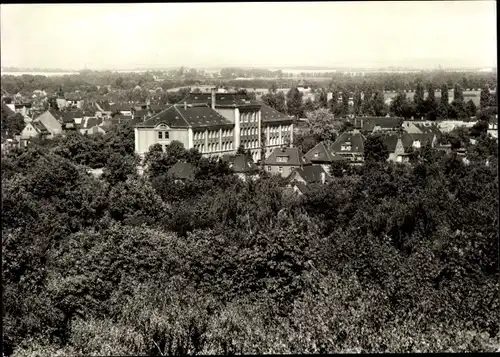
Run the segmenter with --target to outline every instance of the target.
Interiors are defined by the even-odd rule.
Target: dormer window
[[[341,151],[351,151],[351,143],[349,142],[345,142],[345,143],[341,145]]]
[[[319,153],[317,152],[315,152],[314,155],[315,158],[319,157]]]
[[[279,162],[288,162],[288,157],[286,156],[277,156],[276,161]]]

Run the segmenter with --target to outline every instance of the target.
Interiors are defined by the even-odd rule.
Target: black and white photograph
[[[497,23],[496,0],[461,1],[338,1],[89,3],[12,3],[0,5],[1,100],[1,163],[2,357],[239,355],[480,352],[500,352],[499,198],[498,177]]]

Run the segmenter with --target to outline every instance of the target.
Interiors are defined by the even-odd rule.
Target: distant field
[[[38,76],[45,76],[49,77],[58,76],[70,75],[74,75],[79,74],[76,72],[1,72],[2,76],[6,75],[19,76],[25,75]]]

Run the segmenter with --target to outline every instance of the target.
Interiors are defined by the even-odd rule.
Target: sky
[[[496,67],[496,1],[475,0],[471,1],[312,2],[250,3],[160,3],[96,4],[1,4],[1,67],[80,69],[111,69],[156,68],[180,66],[201,68],[233,66],[270,67],[315,66],[336,67],[377,67],[400,66],[419,68],[456,67]]]

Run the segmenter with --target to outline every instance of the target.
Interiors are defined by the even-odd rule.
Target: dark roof
[[[399,137],[399,135],[397,134],[391,134],[389,135],[385,135],[381,136],[382,140],[386,146],[389,152],[394,152],[396,148]],[[404,147],[404,142],[403,145]]]
[[[227,93],[216,93],[216,106],[222,106],[220,107],[228,106],[232,107],[251,106],[260,106],[260,103],[255,100],[252,100],[247,94]],[[184,101],[189,104],[206,104],[211,105],[211,93],[190,93]]]
[[[334,161],[336,161],[336,157],[326,146],[324,142],[320,142],[314,147],[305,154],[305,157],[309,160],[314,163],[317,162],[321,162],[330,163]]]
[[[48,130],[42,122],[38,121],[32,121],[31,123],[36,130],[42,133],[48,133]]]
[[[314,183],[318,183],[322,182],[322,174],[324,174],[327,181],[331,181],[329,177],[325,171],[322,166],[316,165],[312,165],[310,166],[303,166],[305,167],[295,169],[295,172],[301,176],[307,183],[307,184]]]
[[[426,134],[430,134],[441,135],[442,133],[438,127],[437,125],[431,125],[427,126],[422,124],[423,123],[416,123],[415,126],[422,131],[422,133]]]
[[[194,179],[195,175],[196,167],[189,163],[182,162],[178,162],[172,166],[168,171],[167,173],[168,177],[169,177],[176,179]]]
[[[357,118],[352,118],[346,119],[356,128],[360,128],[361,131],[366,132],[372,132],[375,127],[378,126],[382,129],[395,129],[401,127],[403,119],[398,117],[355,117]]]
[[[365,136],[358,132],[357,133],[351,132],[343,132],[331,146],[330,150],[334,153],[344,152],[345,153],[349,152],[350,153],[364,153],[364,143],[366,139]],[[347,142],[351,142],[351,151],[342,151],[341,146]]]
[[[78,109],[72,111],[74,119],[75,118],[83,118],[84,114],[82,110]]]
[[[32,107],[32,103],[22,103],[18,104],[15,104],[15,108],[21,108],[25,107],[30,108]]]
[[[1,112],[2,116],[9,117],[16,114],[13,110],[4,103],[2,103]]]
[[[63,123],[74,123],[74,112],[69,112],[67,111],[62,113],[62,119]]]
[[[298,148],[276,148],[269,157],[265,159],[264,164],[267,165],[292,166],[296,166],[309,165],[312,163],[304,157]],[[276,157],[281,157],[283,156],[289,157],[288,158],[287,162],[278,162]]]
[[[102,123],[102,119],[94,117],[90,117],[82,121],[81,126],[81,127],[85,129],[89,129]]]
[[[261,105],[261,121],[264,122],[288,121],[292,121],[292,119],[286,115],[282,113],[263,103]]]
[[[406,150],[413,146],[414,141],[420,141],[421,145],[425,145],[428,140],[431,143],[434,137],[434,134],[417,134],[403,133],[401,134],[391,134],[381,135],[382,139],[386,146],[389,152],[394,152],[399,138],[400,138],[404,148]]]
[[[96,104],[97,104],[101,107],[103,111],[111,111],[111,108],[109,102],[106,100],[100,100],[102,101],[97,101]]]
[[[115,103],[111,105],[110,106],[110,111],[114,112],[121,111],[131,111],[132,107],[132,105],[131,104],[123,103]]]
[[[133,118],[134,117],[130,115],[118,114],[116,115],[114,115],[113,118],[114,119],[122,121],[132,120]]]
[[[80,95],[74,94],[69,94],[67,95],[66,96],[66,100],[73,101],[78,101],[82,100],[82,97]]]
[[[250,171],[257,168],[252,158],[250,158],[242,154],[237,155],[223,155],[222,161],[227,162],[232,170],[236,173],[242,173]]]
[[[309,192],[310,190],[306,185],[301,182],[295,182],[294,184],[302,194]]]
[[[54,109],[49,109],[48,111],[56,120],[61,121],[63,120],[63,116],[62,112],[58,111]]]
[[[146,120],[145,122],[137,125],[141,127],[155,127],[162,123],[175,128],[200,127],[223,126],[229,126],[233,124],[217,112],[206,105],[202,106],[188,106],[184,109],[184,105],[177,104],[170,107]]]
[[[141,109],[139,110],[135,110],[134,114],[132,115],[135,117],[141,117],[141,118],[146,116],[150,113],[149,112],[148,110]]]

